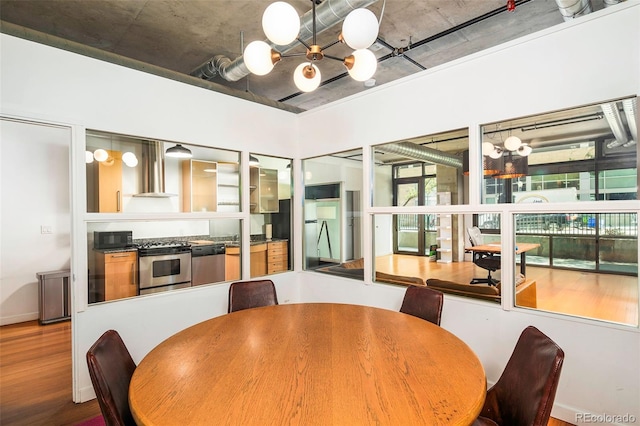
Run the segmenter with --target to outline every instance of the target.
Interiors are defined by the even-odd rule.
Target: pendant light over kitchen
[[[166,150],[165,155],[169,157],[180,158],[192,158],[192,152],[188,149],[184,147],[180,144],[176,144],[175,146],[171,147]]]

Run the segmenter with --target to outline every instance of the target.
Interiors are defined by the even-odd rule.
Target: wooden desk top
[[[361,425],[370,424],[403,425],[466,425],[472,423],[481,410],[486,393],[486,381],[483,368],[477,357],[464,342],[442,328],[413,316],[371,307],[339,304],[288,304],[240,311],[214,318],[186,329],[164,341],[145,357],[135,371],[130,386],[130,406],[136,422],[141,425],[299,425]]]
[[[465,250],[469,251],[473,251],[493,253],[501,253],[501,245],[498,243],[489,243],[491,244],[486,244],[468,247],[465,247]],[[536,243],[517,243],[516,246],[517,248],[515,252],[516,254],[520,254],[534,249],[540,247],[540,244]]]

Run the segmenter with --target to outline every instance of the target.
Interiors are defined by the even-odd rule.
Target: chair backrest
[[[415,316],[438,325],[440,325],[443,302],[443,293],[437,290],[432,289],[425,286],[409,286],[406,291],[400,311],[401,312]]]
[[[483,236],[480,229],[476,226],[467,229],[470,241],[472,245],[472,246],[476,246],[484,244],[483,243]]]
[[[229,289],[229,298],[228,311],[229,313],[245,309],[265,306],[278,305],[276,290],[274,283],[270,280],[254,280],[252,281],[244,281],[232,283]]]
[[[88,367],[91,379],[106,425],[135,425],[130,409],[128,399],[129,385],[136,366],[119,334],[114,330],[108,330],[91,346],[86,355]]]
[[[489,390],[481,416],[490,418],[500,425],[523,425],[546,426],[548,422],[555,397],[565,353],[554,341],[534,327],[529,325],[522,333],[519,338],[512,354],[498,382]]]

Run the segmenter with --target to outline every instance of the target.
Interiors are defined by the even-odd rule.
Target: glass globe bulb
[[[265,41],[253,41],[246,46],[243,57],[245,65],[250,72],[256,75],[266,75],[273,69],[274,65],[271,56],[272,49]]]
[[[503,151],[502,149],[498,147],[494,147],[494,150],[488,156],[494,159],[497,159],[502,157]]]
[[[85,151],[85,162],[88,164],[92,163],[94,160],[94,154],[90,151]]]
[[[102,149],[97,149],[94,153],[94,159],[99,162],[104,162],[109,156],[106,150]]]
[[[377,67],[377,60],[373,52],[367,49],[361,49],[353,52],[354,61],[352,67],[348,71],[349,74],[354,80],[363,82],[370,79],[375,74]]]
[[[271,4],[265,9],[262,20],[263,31],[270,41],[277,45],[288,45],[296,39],[300,30],[300,19],[296,10],[286,2],[279,1]]]
[[[521,156],[527,156],[532,152],[532,148],[528,145],[523,143],[517,150],[517,153]]]
[[[522,142],[518,137],[514,136],[509,136],[504,142],[504,147],[510,151],[514,151],[518,149],[522,144]]]
[[[483,142],[482,145],[482,155],[487,156],[491,154],[494,150],[494,146],[492,143],[488,142]]]
[[[133,167],[137,166],[138,162],[138,160],[134,153],[130,152],[125,152],[122,156],[122,161],[129,167]]]
[[[306,62],[297,66],[294,72],[294,83],[298,89],[304,92],[310,92],[318,88],[321,81],[321,74],[319,69],[314,65]],[[305,76],[305,72],[307,67],[312,67],[313,71],[310,73],[315,74],[309,77]]]
[[[348,14],[343,23],[342,30],[342,36],[346,44],[355,50],[366,49],[374,43],[378,35],[379,24],[374,13],[367,9],[363,8],[359,8],[354,10]]]

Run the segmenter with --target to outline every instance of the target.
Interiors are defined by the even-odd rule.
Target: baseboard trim
[[[0,326],[1,326],[36,320],[40,317],[38,312],[33,312],[31,313],[26,313],[12,316],[4,317],[0,317]]]

